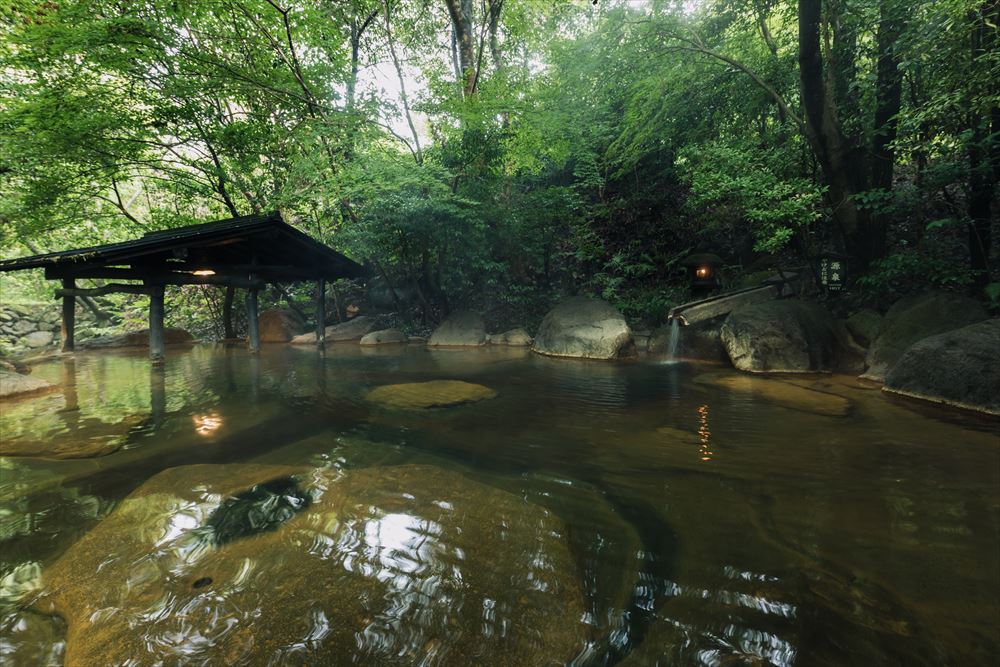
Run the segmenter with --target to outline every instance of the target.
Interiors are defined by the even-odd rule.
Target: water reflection
[[[39,366],[34,373],[61,386],[62,392],[0,407],[1,447],[20,442],[119,442],[118,450],[96,459],[0,458],[0,578],[9,594],[0,608],[0,651],[6,664],[41,664],[60,652],[66,628],[24,608],[38,566],[48,579],[59,556],[81,563],[58,598],[60,613],[92,619],[94,665],[114,658],[99,652],[116,645],[185,662],[318,661],[342,645],[360,662],[467,664],[528,663],[540,655],[581,664],[846,664],[982,664],[1000,649],[995,632],[1000,474],[995,425],[940,419],[835,378],[787,381],[780,392],[742,391],[743,379],[693,382],[697,367],[572,362],[405,349],[368,356],[354,346],[331,346],[324,355],[269,345],[253,360],[241,348],[171,352],[162,371],[152,374],[144,354],[83,354]],[[255,460],[306,471],[297,479],[319,499],[268,531],[265,507],[286,491],[254,499],[235,521],[256,528],[219,546],[204,536],[213,513],[267,478],[213,477],[207,470]],[[497,400],[428,415],[375,412],[361,398],[373,385],[461,379],[496,388]],[[385,473],[394,465],[430,464],[517,499],[517,505],[497,504],[490,491],[419,475],[401,479]],[[165,488],[121,500],[161,470],[193,463],[213,463]],[[129,522],[109,537],[105,518],[116,505]],[[849,416],[831,416],[831,395],[850,407]],[[255,624],[281,618],[281,636]],[[504,650],[495,647],[515,635],[523,641]]]

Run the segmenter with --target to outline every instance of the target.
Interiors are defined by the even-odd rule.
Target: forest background
[[[613,302],[634,323],[653,326],[689,294],[679,263],[692,252],[714,252],[726,260],[727,285],[745,283],[776,266],[812,266],[824,251],[850,255],[848,306],[885,304],[903,292],[934,286],[968,292],[997,305],[998,183],[1000,176],[1000,3],[982,0],[258,0],[4,0],[0,13],[0,258],[130,239],[147,231],[274,210],[306,232],[371,267],[376,289],[390,296],[402,327],[427,328],[458,306],[479,309],[493,323],[533,325],[561,295],[588,292]],[[218,328],[219,290],[193,286],[169,291],[171,321],[204,333]],[[50,300],[51,287],[39,275],[3,276],[2,300]],[[142,299],[120,295],[98,307],[142,321]],[[274,302],[308,298],[308,286],[269,293]],[[369,297],[356,286],[339,285],[343,306]]]

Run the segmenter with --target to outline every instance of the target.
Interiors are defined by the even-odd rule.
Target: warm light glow
[[[210,435],[221,427],[223,423],[222,417],[217,413],[211,413],[209,414],[192,416],[192,420],[196,431],[199,435],[205,436]]]
[[[193,275],[200,276],[210,276],[215,275],[215,271],[208,269],[202,269],[200,270],[196,270],[192,272]]]
[[[708,422],[709,416],[709,405],[701,405],[698,409],[700,423],[698,431],[700,439],[700,448],[701,460],[706,462],[711,461],[714,455],[711,443],[711,433]]]
[[[711,273],[711,268],[706,266],[702,266],[697,268],[695,274],[697,278],[704,279],[710,277]]]

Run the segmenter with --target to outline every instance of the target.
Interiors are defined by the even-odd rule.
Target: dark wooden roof
[[[177,276],[199,270],[210,270],[221,276],[250,276],[269,282],[362,277],[367,273],[362,266],[284,222],[278,212],[273,212],[147,233],[135,240],[0,261],[0,272],[39,268],[45,268],[47,278],[83,277],[132,278],[160,275]]]

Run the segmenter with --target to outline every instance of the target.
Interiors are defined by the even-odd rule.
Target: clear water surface
[[[241,349],[205,345],[170,351],[163,371],[152,370],[143,352],[84,353],[39,364],[33,374],[61,385],[53,394],[0,405],[3,448],[88,446],[113,453],[88,459],[0,458],[0,661],[10,665],[59,664],[73,655],[73,619],[55,617],[38,601],[68,559],[87,569],[87,558],[132,548],[94,530],[125,498],[164,469],[195,464],[263,464],[307,470],[337,499],[336,528],[321,552],[283,537],[282,528],[253,522],[249,530],[272,531],[242,557],[241,588],[205,576],[193,581],[182,605],[162,591],[132,600],[142,589],[131,578],[118,599],[145,613],[127,624],[135,644],[189,664],[491,664],[486,650],[552,620],[505,657],[511,664],[830,665],[995,664],[1000,651],[1000,463],[997,422],[892,399],[847,377],[797,377],[775,394],[722,369],[647,361],[613,363],[553,360],[518,350],[365,349],[347,344],[316,350],[267,345],[256,359]],[[459,379],[493,388],[498,397],[470,405],[421,411],[384,409],[365,401],[366,392],[383,384]],[[226,497],[206,495],[202,514],[170,503],[146,507],[177,534],[196,530],[221,503],[256,502],[255,487]],[[378,582],[380,600],[364,602],[371,589],[331,591],[334,579],[315,578],[315,568],[330,566]],[[301,625],[302,641],[282,648],[252,642],[266,624]],[[71,582],[78,600],[104,596],[103,561]],[[304,509],[280,479],[273,484],[278,524]],[[204,468],[191,468],[171,483],[197,490]],[[229,549],[255,544],[236,529]],[[236,468],[211,468],[236,485]],[[511,512],[498,536],[490,522]],[[190,606],[211,599],[212,615]],[[74,544],[90,532],[90,551]]]

